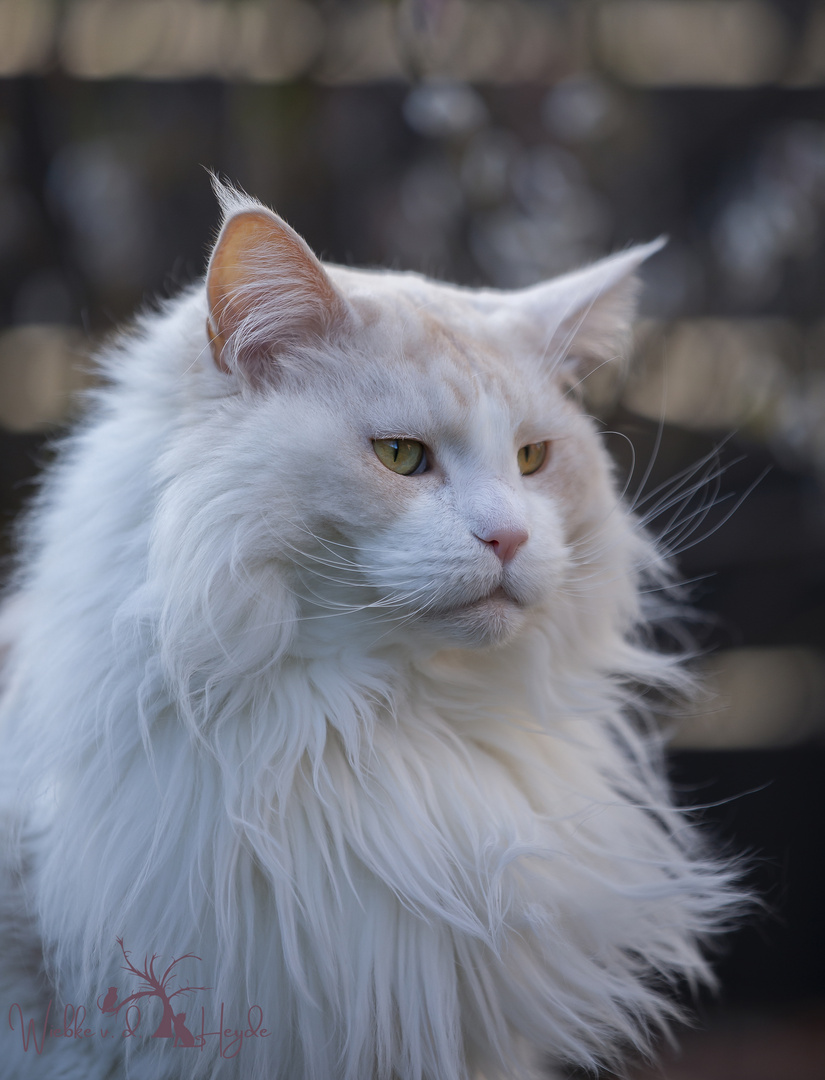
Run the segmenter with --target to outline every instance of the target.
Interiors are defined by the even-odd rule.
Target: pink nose
[[[505,563],[512,559],[521,545],[527,541],[528,537],[527,531],[521,528],[500,528],[494,529],[479,537],[483,542],[491,546],[501,562]]]

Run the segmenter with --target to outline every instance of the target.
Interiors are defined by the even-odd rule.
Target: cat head
[[[258,525],[248,527],[246,563],[278,567],[305,632],[317,638],[365,634],[390,642],[401,632],[456,645],[499,644],[537,616],[586,618],[582,592],[613,593],[628,597],[630,530],[617,507],[607,457],[592,423],[582,412],[573,389],[594,367],[622,356],[638,291],[634,272],[662,243],[635,248],[543,284],[513,292],[455,287],[409,273],[359,271],[322,264],[289,225],[259,203],[221,187],[225,219],[212,253],[206,280],[208,356],[223,388],[236,461],[240,461]]]

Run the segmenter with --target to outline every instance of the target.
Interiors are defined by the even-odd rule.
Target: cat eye
[[[547,455],[548,442],[542,442],[529,444],[521,448],[518,452],[517,458],[521,475],[529,475],[536,472],[543,465]]]
[[[377,457],[388,469],[401,475],[412,475],[424,471],[427,463],[424,445],[416,440],[402,439],[373,439],[372,444]]]

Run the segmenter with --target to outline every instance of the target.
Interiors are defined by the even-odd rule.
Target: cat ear
[[[210,259],[206,279],[208,310],[207,330],[213,359],[223,372],[236,373],[256,387],[278,377],[278,355],[291,346],[326,336],[346,318],[346,306],[321,264],[304,240],[279,217],[254,200],[247,200],[228,189],[219,190],[226,217]]]
[[[513,296],[521,312],[530,316],[531,322],[542,327],[545,356],[554,365],[575,366],[579,375],[622,354],[636,311],[636,303],[640,285],[636,272],[643,262],[662,249],[666,242],[664,237],[602,259],[590,266],[518,292]]]

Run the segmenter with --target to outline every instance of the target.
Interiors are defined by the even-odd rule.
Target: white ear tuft
[[[217,366],[227,372],[235,372],[256,387],[277,377],[277,356],[290,347],[330,333],[346,316],[346,306],[322,266],[305,241],[280,218],[257,201],[214,179],[214,186],[226,217],[208,265],[206,284],[209,312],[208,329],[211,351]]]
[[[513,294],[513,301],[520,311],[541,327],[548,360],[556,366],[570,356],[586,367],[607,361],[622,354],[636,311],[636,302],[640,286],[636,272],[642,263],[664,247],[667,238],[662,238],[607,257],[589,266]]]

